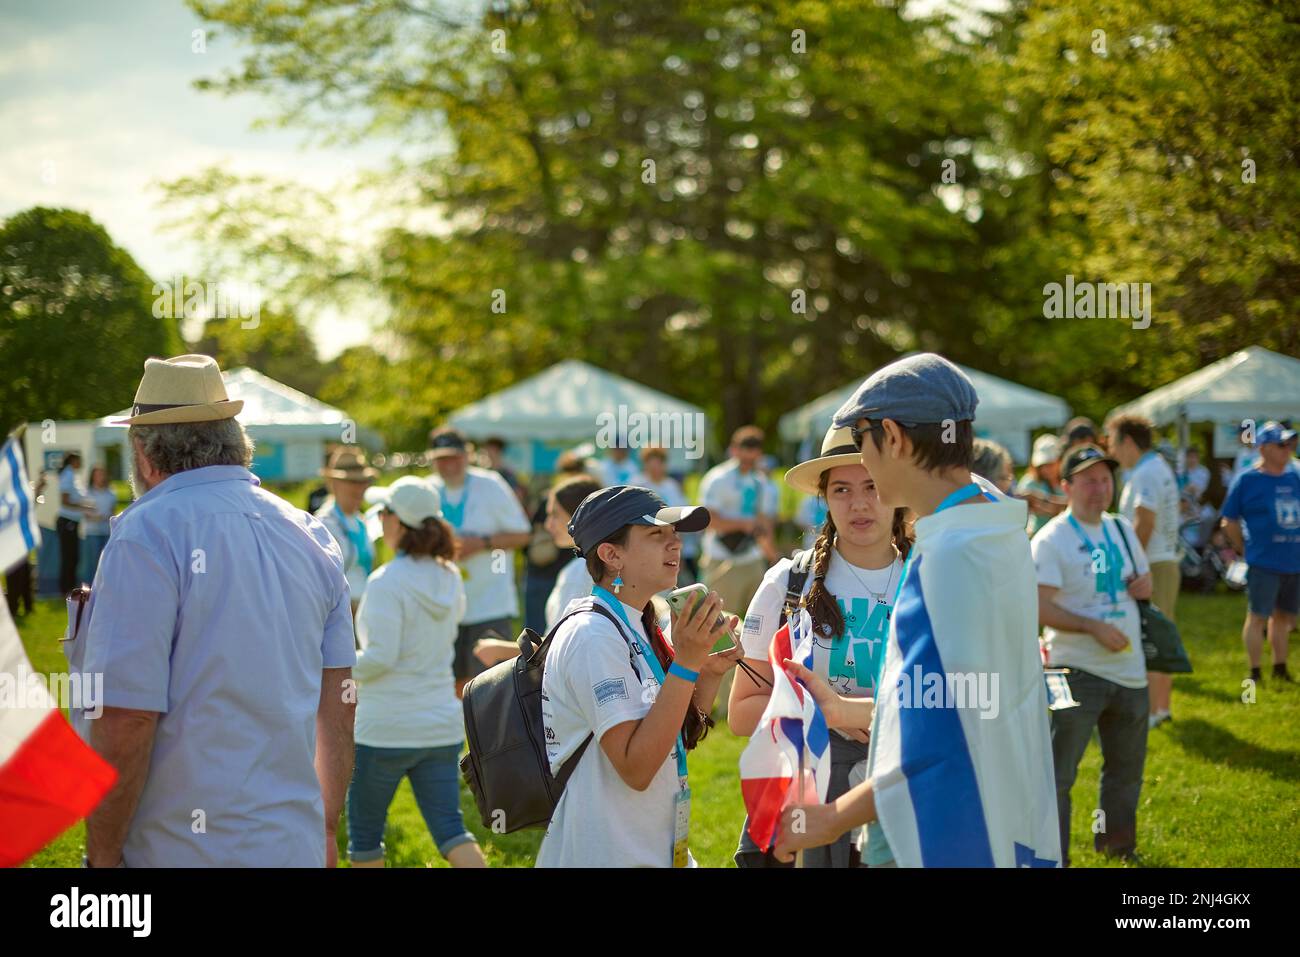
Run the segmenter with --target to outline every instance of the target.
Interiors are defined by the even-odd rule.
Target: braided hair
[[[843,637],[845,626],[841,607],[824,583],[838,535],[830,509],[814,545],[812,566],[813,582],[801,605],[809,610],[816,633],[836,639]],[[905,508],[895,508],[893,515],[891,533],[893,543],[902,559],[906,560],[915,537]],[[819,495],[825,498],[829,475],[828,471],[822,473],[819,482]]]

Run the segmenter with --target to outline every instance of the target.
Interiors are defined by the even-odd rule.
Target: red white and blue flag
[[[773,674],[773,686],[769,701],[755,731],[740,758],[740,774],[743,799],[748,812],[748,832],[760,849],[767,851],[774,842],[782,811],[789,803],[824,803],[831,774],[829,731],[822,714],[810,693],[783,668],[785,659],[799,661],[811,670],[813,625],[807,610],[801,608],[774,636],[768,651]]]
[[[116,778],[116,771],[77,736],[49,693],[41,675],[33,672],[5,603],[0,603],[0,867],[17,866],[91,811],[111,788]],[[39,539],[31,518],[33,503],[17,441],[12,438],[0,448],[0,528],[0,570],[22,560]]]

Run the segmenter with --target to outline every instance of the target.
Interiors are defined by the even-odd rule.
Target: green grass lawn
[[[1300,686],[1274,684],[1266,675],[1253,705],[1241,702],[1245,665],[1239,635],[1244,595],[1191,596],[1183,594],[1177,611],[1197,673],[1175,679],[1174,720],[1151,734],[1139,819],[1139,849],[1146,866],[1297,866],[1300,859]],[[729,866],[744,815],[736,772],[742,743],[720,724],[690,758],[693,799],[692,852],[703,866]],[[408,784],[402,784],[390,812],[386,836],[390,867],[445,866],[421,818]],[[1089,823],[1096,800],[1100,755],[1094,739],[1083,761],[1073,795],[1072,843],[1075,866],[1107,866],[1091,850]],[[35,669],[47,673],[65,668],[58,642],[64,624],[62,607],[43,601],[35,615],[18,624]],[[466,818],[494,866],[530,866],[540,841],[540,830],[497,836],[480,824],[467,789],[462,791],[462,804]],[[84,826],[77,825],[36,856],[28,866],[78,866],[84,843]],[[340,848],[346,847],[346,833],[340,833]]]

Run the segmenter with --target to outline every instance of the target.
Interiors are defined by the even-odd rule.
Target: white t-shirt
[[[449,490],[438,474],[430,475],[429,482],[441,498],[444,515],[459,536],[485,536],[504,533],[528,533],[532,526],[517,497],[506,481],[495,471],[468,465],[464,482],[459,489]],[[500,558],[494,558],[494,550],[486,549],[459,563],[464,572],[467,607],[463,624],[472,624],[502,618],[514,618],[518,613],[515,579],[514,549],[506,550]],[[464,506],[462,515],[456,506]]]
[[[561,570],[545,605],[546,629],[548,633],[561,616],[562,612],[572,600],[590,596],[594,583],[588,571],[585,558],[576,556]]]
[[[776,518],[780,496],[774,482],[757,469],[742,474],[735,459],[731,459],[709,470],[702,479],[699,490],[700,501],[714,516],[725,519],[757,518],[761,516]],[[762,550],[754,541],[734,554],[723,545],[718,533],[706,530],[703,534],[702,557],[711,561],[733,560],[739,563],[762,559]]]
[[[549,764],[554,773],[591,733],[594,737],[567,783],[537,854],[536,867],[671,867],[676,796],[679,788],[674,747],[644,792],[628,787],[601,747],[600,739],[613,726],[643,718],[650,711],[659,686],[638,647],[633,653],[638,668],[632,667],[628,638],[624,638],[614,624],[598,613],[573,616],[560,627],[550,647],[543,676],[542,708]],[[639,610],[623,604],[622,609],[635,631],[644,639]]]
[[[1141,645],[1141,625],[1137,603],[1128,593],[1123,580],[1149,571],[1149,564],[1130,522],[1122,516],[1104,517],[1111,544],[1110,557],[1106,557],[1107,542],[1100,525],[1079,524],[1094,548],[1090,550],[1070,523],[1068,511],[1052,518],[1030,541],[1039,584],[1059,588],[1055,601],[1061,608],[1083,617],[1103,619],[1127,635],[1131,644],[1123,652],[1110,651],[1090,635],[1044,627],[1042,643],[1048,654],[1048,666],[1076,668],[1128,688],[1141,688],[1147,686],[1145,660]],[[1093,569],[1105,567],[1102,562],[1111,562],[1121,570],[1116,585],[1117,602],[1112,605],[1104,576]],[[1136,572],[1120,534],[1120,524],[1137,564]]]
[[[431,559],[399,555],[371,573],[357,612],[356,633],[360,647],[352,673],[358,682],[355,742],[373,747],[424,748],[457,744],[464,740],[462,706],[456,696],[453,672],[454,644],[465,605],[464,587],[456,566]]]
[[[1147,557],[1150,562],[1176,561],[1178,557],[1179,493],[1176,477],[1173,471],[1158,453],[1150,450],[1132,469],[1120,498],[1120,511],[1135,527],[1137,507],[1144,507],[1155,513],[1155,526],[1146,547]]]
[[[901,558],[881,569],[865,569],[850,565],[837,551],[832,551],[825,584],[838,603],[845,622],[845,634],[839,638],[815,636],[813,652],[813,670],[832,685],[839,694],[851,697],[873,697],[886,648],[890,615],[902,568]],[[772,637],[778,629],[792,560],[784,557],[768,570],[749,605],[741,636],[745,657],[766,661]],[[811,567],[802,590],[806,595],[814,582]]]

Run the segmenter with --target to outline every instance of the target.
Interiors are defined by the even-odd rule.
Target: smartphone
[[[666,596],[666,601],[679,617],[693,611],[699,601],[703,601],[710,591],[703,583],[697,583],[676,589]],[[725,627],[727,623],[727,616],[724,612],[720,612],[714,624],[714,628]],[[729,637],[735,637],[730,635],[730,628],[726,631]]]

